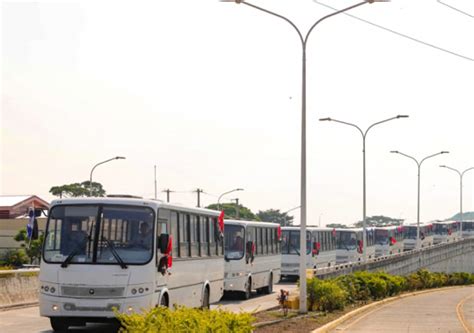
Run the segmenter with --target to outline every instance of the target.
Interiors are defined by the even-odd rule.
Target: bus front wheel
[[[50,317],[50,322],[51,326],[55,332],[64,332],[68,331],[69,327],[69,325],[66,318],[60,318],[52,317],[51,319]]]

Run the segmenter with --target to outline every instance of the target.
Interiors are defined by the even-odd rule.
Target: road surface
[[[0,333],[49,333],[53,332],[50,327],[49,318],[39,317],[39,308],[36,306],[10,310],[0,312]],[[216,308],[220,306],[225,309],[235,312],[246,311],[251,312],[255,310],[264,310],[278,305],[276,298],[280,289],[289,290],[292,294],[296,289],[296,285],[293,283],[282,282],[274,285],[274,292],[269,295],[258,295],[254,292],[251,299],[245,301],[237,299],[237,297],[227,298],[218,303],[218,305],[212,305],[211,308]],[[110,325],[94,324],[89,324],[85,327],[70,328],[72,331],[94,333],[116,332]]]
[[[400,333],[404,332],[415,333],[474,333],[474,286],[460,288],[448,289],[407,297],[381,306],[353,318],[334,329],[331,333],[340,333],[344,332],[357,333]]]

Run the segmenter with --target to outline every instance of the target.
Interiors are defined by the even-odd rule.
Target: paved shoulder
[[[362,332],[367,333],[371,332],[384,333],[406,332],[415,333],[431,333],[435,332],[452,333],[458,333],[473,332],[472,327],[474,316],[474,296],[474,287],[463,287],[432,292],[415,296],[403,298],[399,300],[382,305],[375,309],[354,318],[338,326],[333,332]],[[467,326],[470,325],[470,331],[465,331]]]

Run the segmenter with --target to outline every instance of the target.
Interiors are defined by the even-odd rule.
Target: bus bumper
[[[40,294],[40,316],[49,317],[90,317],[115,318],[114,310],[120,313],[139,313],[143,309],[151,308],[155,303],[152,299],[152,294],[136,297],[112,299],[86,299],[63,297]]]

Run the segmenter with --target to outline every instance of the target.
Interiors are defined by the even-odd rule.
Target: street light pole
[[[105,163],[115,160],[121,159],[125,159],[125,157],[117,156],[101,162],[100,162],[93,166],[93,167],[91,170],[90,175],[89,192],[89,196],[92,196],[92,178],[94,169],[98,166]]]
[[[417,159],[411,156],[398,151],[390,151],[390,153],[396,153],[411,159],[417,164],[418,173],[417,178],[417,235],[416,248],[420,250],[420,237],[419,239],[420,231],[420,182],[421,166],[424,161],[430,158],[434,157],[438,155],[450,153],[447,151],[442,151],[428,156],[424,158],[423,158],[419,163]]]
[[[462,240],[463,236],[463,231],[462,227],[463,221],[463,177],[465,173],[471,170],[474,170],[474,167],[469,168],[465,170],[462,172],[454,168],[444,165],[440,165],[440,167],[452,170],[458,173],[460,177],[460,237]]]
[[[354,127],[359,131],[362,136],[363,142],[363,151],[362,149],[363,157],[363,242],[362,246],[363,260],[366,261],[367,257],[366,244],[367,246],[366,223],[367,218],[366,209],[366,138],[367,134],[371,128],[377,125],[393,120],[403,118],[408,118],[408,115],[399,115],[374,123],[367,128],[365,132],[358,126],[352,123],[342,121],[330,118],[322,118],[318,120],[323,121],[332,121],[346,125]]]
[[[315,27],[321,22],[331,17],[368,3],[379,2],[386,2],[391,0],[366,0],[353,5],[325,16],[316,21],[310,28],[304,37],[298,27],[289,19],[281,15],[242,0],[219,0],[222,2],[234,2],[238,4],[243,4],[266,13],[282,19],[291,25],[296,31],[301,42],[302,50],[302,99],[301,110],[302,114],[301,119],[301,166],[300,189],[300,204],[301,208],[300,215],[301,224],[300,247],[300,253],[306,253],[306,193],[306,49],[308,38]],[[306,284],[306,264],[305,257],[303,254],[300,258],[300,268],[299,272],[300,280],[300,288],[299,313],[307,313]]]
[[[218,197],[218,203],[217,201],[218,209],[221,210],[220,204],[220,200],[224,195],[229,194],[236,191],[241,191],[245,190],[241,188],[237,188],[223,193]]]

